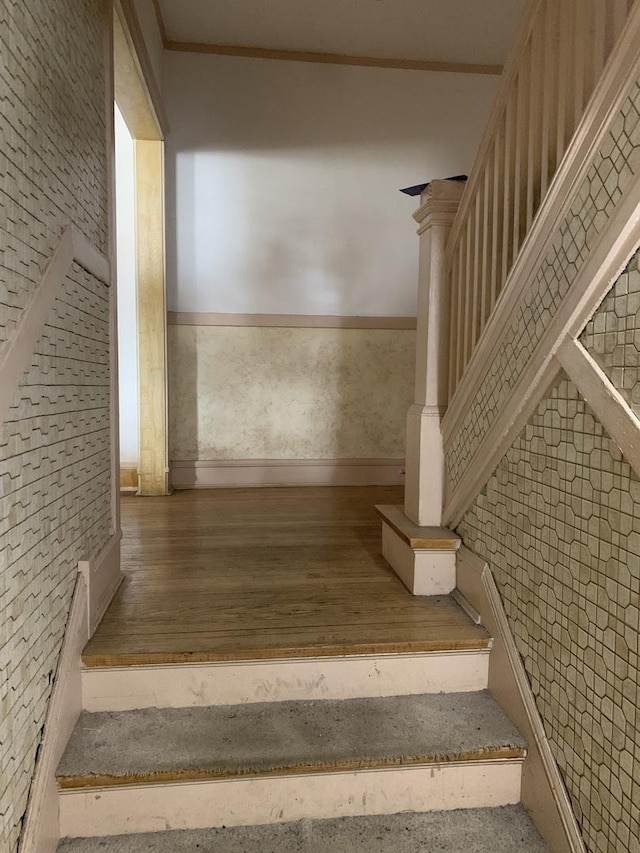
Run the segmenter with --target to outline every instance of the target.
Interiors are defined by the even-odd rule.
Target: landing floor
[[[474,625],[449,597],[419,598],[411,596],[380,555],[380,524],[373,505],[402,503],[402,490],[394,487],[324,487],[180,491],[167,498],[122,498],[122,565],[126,576],[100,627],[86,648],[82,661],[90,666],[287,657],[296,656],[403,652],[485,647],[488,641],[484,630]]]

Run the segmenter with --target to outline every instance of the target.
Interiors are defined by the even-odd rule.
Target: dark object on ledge
[[[401,189],[399,191],[410,196],[416,196],[420,195],[430,182],[421,184]],[[457,175],[445,179],[445,180],[458,181],[464,181],[468,180],[468,175]]]

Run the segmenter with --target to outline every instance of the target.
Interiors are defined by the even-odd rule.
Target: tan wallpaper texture
[[[178,460],[403,458],[407,411],[412,401],[416,332],[399,330],[252,328],[200,326],[169,326],[171,459]]]
[[[570,380],[563,378],[542,402],[523,433],[509,451],[458,528],[466,544],[491,563],[556,758],[564,775],[589,853],[640,850],[640,481]],[[640,250],[632,259],[580,337],[628,401],[637,410],[638,348],[640,341]]]
[[[59,290],[31,363],[22,380],[6,422],[0,425],[0,851],[16,851],[79,561],[100,550],[110,532],[109,337],[109,290],[76,264]],[[98,0],[46,2],[3,3],[0,12],[0,258],[0,345],[12,336],[64,226],[73,221],[95,247],[104,252],[107,246],[105,118],[105,77],[103,65],[104,4]]]

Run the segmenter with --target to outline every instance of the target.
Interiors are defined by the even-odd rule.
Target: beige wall
[[[110,532],[109,288],[75,263],[59,289],[30,366],[22,378],[6,423],[0,425],[0,847],[6,853],[16,850],[79,562],[100,550]],[[54,4],[39,1],[4,5],[0,41],[0,88],[4,94],[0,118],[0,236],[3,271],[0,277],[0,342],[11,340],[64,226],[74,223],[97,250],[107,253],[107,161],[105,124],[104,5],[100,0],[62,0]]]
[[[171,458],[175,460],[403,458],[406,411],[412,402],[415,332],[407,330],[363,329],[249,328],[179,325],[169,327]]]

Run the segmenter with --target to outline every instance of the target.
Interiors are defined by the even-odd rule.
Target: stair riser
[[[242,662],[107,668],[85,668],[82,673],[83,707],[88,711],[120,711],[154,707],[186,707],[294,700],[340,699],[474,691],[487,689],[489,649],[454,652],[334,658],[312,658]]]
[[[403,811],[424,811],[487,807],[514,804],[520,800],[522,759],[438,764],[343,773],[328,773],[176,783],[68,790],[60,792],[60,816],[61,836],[85,837],[164,830],[277,823],[301,819],[397,813]]]

